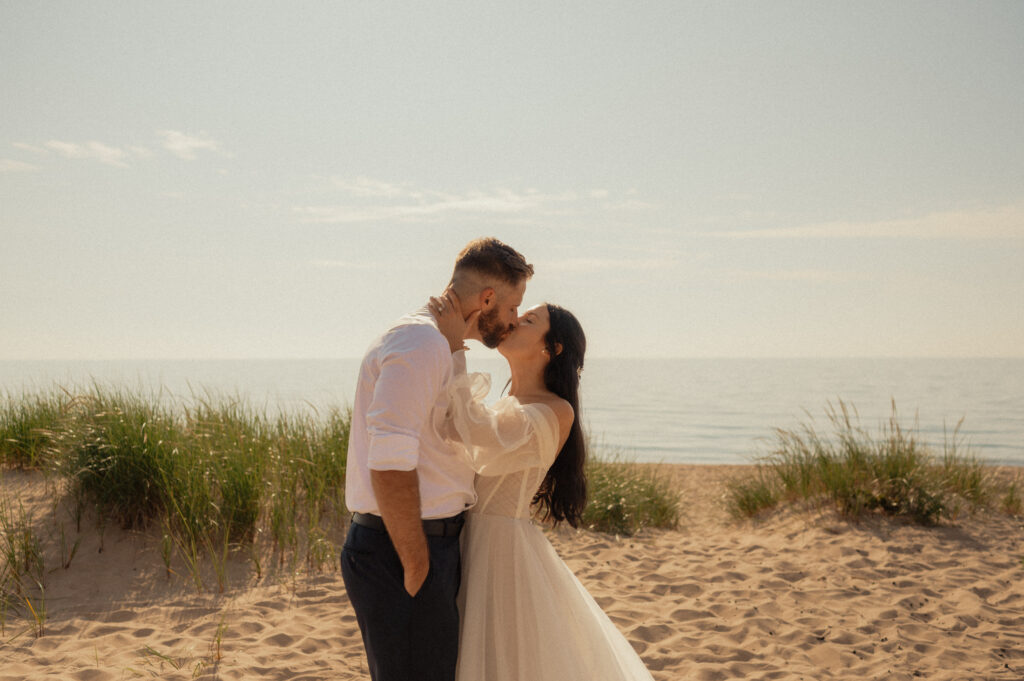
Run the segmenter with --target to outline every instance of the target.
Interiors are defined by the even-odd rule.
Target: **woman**
[[[491,388],[488,375],[465,373],[463,361],[456,361],[446,425],[447,434],[477,470],[478,503],[470,511],[463,534],[463,574],[459,603],[462,614],[457,678],[461,681],[648,681],[653,679],[636,653],[555,552],[540,529],[531,522],[531,506],[537,505],[544,518],[578,527],[586,501],[585,465],[586,445],[580,424],[578,391],[586,340],[576,317],[556,305],[538,305],[521,316],[515,330],[497,347],[512,369],[509,395],[489,407],[482,402]],[[457,301],[449,297],[431,300],[431,309],[454,352],[461,349],[465,326],[475,320],[463,320]]]

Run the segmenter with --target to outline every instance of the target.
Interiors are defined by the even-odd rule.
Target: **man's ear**
[[[497,294],[494,288],[490,287],[486,287],[479,294],[480,297],[481,309],[487,311],[496,304]]]

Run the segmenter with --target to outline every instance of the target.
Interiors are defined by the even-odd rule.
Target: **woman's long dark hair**
[[[544,374],[545,388],[570,403],[574,412],[574,418],[568,438],[547,473],[533,501],[538,504],[544,520],[553,520],[555,525],[563,521],[575,528],[579,526],[586,503],[587,491],[585,468],[587,454],[586,441],[582,430],[579,394],[580,375],[583,368],[586,340],[582,327],[574,315],[559,306],[548,304],[550,328],[544,339],[550,358]]]

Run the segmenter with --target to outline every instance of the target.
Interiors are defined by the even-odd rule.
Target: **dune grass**
[[[43,635],[46,618],[44,577],[46,572],[41,538],[35,529],[34,519],[26,513],[24,507],[0,496],[0,636],[7,636],[9,616],[16,615],[26,618],[32,623],[32,630],[37,637]]]
[[[57,391],[23,396],[17,399],[0,399],[0,465],[29,469],[38,469],[47,466],[53,454],[51,446],[52,433],[62,420],[72,399],[70,395]]]
[[[345,462],[349,428],[349,413],[336,408],[310,414],[282,414],[271,417],[238,398],[201,396],[185,401],[172,401],[159,394],[146,394],[97,385],[72,394],[62,390],[7,399],[0,408],[0,462],[7,466],[42,469],[58,478],[76,503],[79,522],[87,510],[95,510],[101,526],[110,520],[127,529],[158,528],[162,533],[161,552],[170,574],[173,559],[183,559],[198,585],[202,557],[213,558],[219,588],[224,589],[223,566],[229,553],[246,548],[261,572],[257,550],[251,548],[258,539],[275,553],[280,563],[303,564],[319,571],[337,552],[323,544],[324,526],[346,516],[343,500]]]
[[[916,434],[900,425],[894,403],[889,421],[874,436],[861,426],[855,408],[840,401],[837,407],[830,404],[825,411],[832,428],[831,438],[821,435],[810,422],[791,430],[776,429],[773,449],[759,464],[754,475],[735,482],[729,489],[729,511],[737,518],[753,517],[784,502],[832,506],[843,516],[855,519],[873,513],[907,518],[921,524],[932,525],[970,509],[992,506],[999,492],[987,468],[965,449],[959,434],[959,425],[945,442],[941,454],[937,454],[918,440]],[[1010,510],[1014,503],[1015,487],[1004,499],[1003,506]]]
[[[588,503],[583,515],[583,527],[601,532],[630,536],[646,527],[672,529],[678,527],[680,516],[680,498],[673,488],[671,482],[659,476],[654,469],[625,461],[620,454],[600,453],[587,463]]]

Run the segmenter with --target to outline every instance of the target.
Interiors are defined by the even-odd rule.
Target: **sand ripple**
[[[950,527],[924,528],[873,521],[854,526],[824,516],[783,513],[759,525],[731,525],[714,503],[732,467],[673,467],[691,512],[679,532],[649,532],[634,539],[563,530],[548,533],[557,549],[628,638],[659,681],[745,679],[749,680],[852,679],[958,681],[964,679],[1024,679],[1024,525],[1006,517],[967,519]],[[233,568],[231,586],[224,594],[198,593],[184,576],[167,578],[152,536],[112,533],[108,528],[100,554],[98,538],[86,538],[71,569],[51,572],[47,589],[48,619],[44,637],[12,636],[12,622],[0,651],[0,681],[43,679],[112,681],[129,678],[192,679],[368,679],[358,629],[336,568],[323,575],[268,578],[255,584],[242,563]]]

